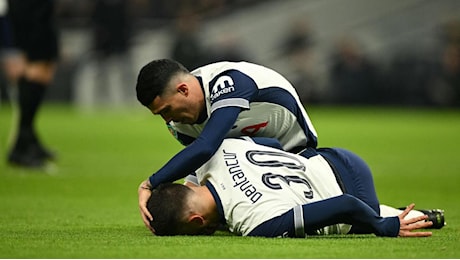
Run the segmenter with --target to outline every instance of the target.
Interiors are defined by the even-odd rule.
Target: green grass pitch
[[[163,238],[152,236],[142,224],[137,205],[137,185],[182,148],[168,133],[160,118],[153,117],[148,111],[138,106],[124,110],[98,110],[88,113],[65,105],[46,105],[40,112],[38,127],[45,144],[55,149],[59,157],[58,163],[45,171],[28,171],[6,165],[5,160],[14,110],[4,104],[0,110],[0,258],[460,258],[460,205],[460,111],[446,110],[391,108],[309,107],[308,111],[319,135],[319,146],[333,146],[347,148],[361,155],[369,164],[373,171],[378,195],[382,203],[400,207],[415,201],[417,208],[444,208],[448,225],[442,229],[433,231],[433,236],[428,238],[381,238],[373,235],[317,237],[305,239],[272,239],[236,237],[222,232],[206,237],[190,237],[184,236]]]

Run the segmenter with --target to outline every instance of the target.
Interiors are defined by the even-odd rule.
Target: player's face
[[[151,111],[154,115],[159,115],[167,122],[171,121],[186,124],[192,124],[196,122],[198,118],[200,110],[198,109],[197,102],[190,93],[190,92],[186,84],[178,87],[173,93],[169,93],[162,96],[157,96],[150,105],[149,107]]]

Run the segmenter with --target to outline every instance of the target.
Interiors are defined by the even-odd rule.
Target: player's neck
[[[198,186],[191,188],[195,191],[196,201],[196,209],[204,216],[211,219],[218,219],[218,215],[216,203],[214,199],[214,198],[209,190],[206,186]]]

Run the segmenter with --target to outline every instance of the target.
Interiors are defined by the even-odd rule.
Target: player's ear
[[[198,214],[191,214],[188,218],[190,224],[194,225],[195,226],[199,227],[203,226],[205,221],[204,220],[203,216],[202,216]]]
[[[184,95],[184,96],[188,96],[189,92],[189,88],[187,84],[183,82],[182,82],[178,84],[176,88],[177,92]]]

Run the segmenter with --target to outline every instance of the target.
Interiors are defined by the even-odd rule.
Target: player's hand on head
[[[150,221],[154,219],[153,218],[152,216],[145,206],[138,205],[140,206],[140,208],[141,216],[146,227],[153,233],[155,233],[155,231],[150,225]]]
[[[141,183],[138,189],[138,198],[140,213],[143,221],[146,227],[153,233],[154,233],[154,229],[150,226],[150,221],[154,220],[153,219],[152,215],[150,213],[147,208],[147,201],[148,201],[150,197],[152,192],[150,191],[151,186],[148,180],[146,180]]]
[[[414,209],[415,205],[415,204],[412,203],[398,216],[400,221],[400,227],[399,236],[402,237],[424,237],[431,236],[433,232],[417,231],[413,231],[415,230],[430,227],[433,223],[430,221],[424,221],[429,217],[425,215],[407,219],[404,218],[409,214],[410,211]]]

